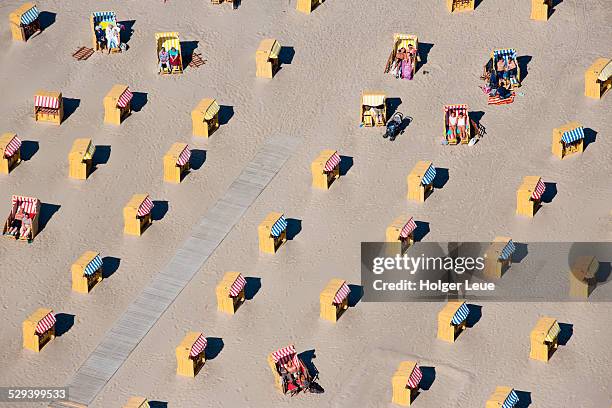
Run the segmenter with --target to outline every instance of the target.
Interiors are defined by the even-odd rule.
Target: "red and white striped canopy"
[[[417,388],[423,376],[420,367],[416,365],[408,380],[407,384],[409,388],[415,389]]]
[[[140,205],[137,212],[137,216],[144,216],[150,213],[154,205],[149,196],[147,196]]]
[[[242,291],[246,284],[246,281],[244,277],[240,274],[238,276],[230,288],[229,293],[229,297],[234,297],[236,296]]]
[[[329,158],[325,165],[324,171],[328,172],[333,170],[340,162],[341,161],[340,157],[337,152],[336,152]]]
[[[191,155],[191,151],[190,149],[187,145],[183,151],[182,151],[177,160],[177,164],[178,166],[182,166],[189,162]]]
[[[402,229],[400,233],[400,237],[403,238],[407,238],[416,228],[417,226],[412,216],[407,222]]]
[[[207,341],[205,337],[201,334],[196,340],[192,346],[190,352],[190,357],[195,357],[201,353],[206,347],[207,345]]]
[[[56,322],[56,318],[52,310],[50,313],[49,313],[39,321],[37,325],[35,330],[36,334],[42,334],[54,326]]]
[[[54,109],[58,109],[59,107],[59,99],[54,97],[48,96],[35,95],[35,99],[34,103],[35,107],[49,108]]]
[[[282,363],[290,359],[294,356],[296,355],[295,345],[291,344],[272,353],[273,360],[277,363]]]
[[[448,105],[444,106],[444,111],[445,113],[452,110],[455,110],[459,112],[466,113],[468,109],[468,106],[465,104],[458,104],[454,105]]]
[[[125,108],[127,105],[131,100],[133,96],[133,93],[129,90],[131,89],[127,88],[118,99],[117,106],[120,108]]]
[[[350,289],[346,283],[343,283],[336,294],[333,301],[334,304],[341,304],[344,300],[349,294],[350,293]]]
[[[543,183],[541,179],[539,179],[532,194],[532,199],[535,200],[539,200],[545,191],[545,186],[544,181]]]
[[[27,197],[14,195],[12,197],[12,204],[13,212],[16,213],[19,206],[21,206],[26,214],[33,215],[37,214],[37,210],[38,198]]]
[[[18,151],[21,146],[22,143],[20,139],[16,136],[14,136],[12,140],[7,144],[4,153],[4,157],[8,158],[12,156]]]

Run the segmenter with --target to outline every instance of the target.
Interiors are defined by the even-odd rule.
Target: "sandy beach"
[[[295,147],[285,164],[90,405],[94,408],[120,407],[134,394],[175,407],[391,407],[391,377],[401,360],[414,360],[435,370],[435,380],[413,401],[414,407],[481,407],[499,384],[529,393],[532,408],[564,407],[599,408],[612,405],[610,302],[482,302],[482,318],[452,345],[436,339],[437,314],[443,303],[356,303],[335,324],[319,319],[319,294],[331,277],[360,286],[360,243],[385,240],[385,227],[400,214],[430,224],[423,241],[487,241],[500,234],[519,242],[611,241],[612,93],[597,101],[584,97],[584,73],[597,57],[612,58],[612,10],[607,0],[563,0],[547,22],[531,21],[528,0],[482,0],[472,13],[450,14],[442,1],[393,0],[378,2],[327,0],[310,15],[299,14],[288,0],[243,0],[239,8],[193,0],[117,2],[41,0],[37,5],[50,25],[27,43],[13,42],[6,24],[0,30],[0,78],[5,96],[0,99],[0,132],[16,132],[22,141],[24,161],[9,175],[0,175],[0,214],[10,213],[12,194],[37,197],[45,204],[43,228],[32,244],[0,239],[0,305],[4,324],[0,334],[0,386],[64,386],[130,304],[165,264],[266,142],[276,136],[295,139]],[[267,354],[292,342],[300,352],[313,350],[323,394],[284,396],[276,389],[266,360]],[[514,47],[526,63],[520,93],[510,106],[488,106],[479,78],[493,48]],[[126,53],[109,55],[97,53],[84,62],[70,57],[79,46],[91,46],[90,13],[110,9],[133,29]],[[360,128],[359,99],[363,89],[383,90],[412,121],[394,143],[382,138],[383,128]],[[174,31],[207,61],[199,68],[186,67],[182,75],[158,76],[156,66],[155,32]],[[486,128],[486,134],[475,146],[443,146],[443,105],[465,103]],[[574,326],[572,335],[547,364],[529,359],[529,331],[544,314]],[[21,322],[38,307],[52,308],[69,326],[38,354],[22,348]],[[412,81],[398,80],[382,73],[396,32],[418,34],[423,62]],[[176,376],[175,348],[190,330],[203,332],[217,351],[194,379]],[[227,271],[238,271],[261,286],[233,317],[217,312],[215,287]],[[406,177],[418,160],[429,160],[448,173],[448,181],[422,204],[406,200]],[[70,265],[86,250],[99,251],[107,261],[109,275],[87,295],[71,292]],[[259,253],[256,227],[271,210],[281,212],[300,228],[276,255]],[[526,175],[538,175],[556,188],[556,195],[532,218],[515,216],[516,190]],[[589,142],[582,154],[560,160],[551,154],[551,130],[576,119],[588,130]],[[154,202],[153,224],[140,238],[123,235],[122,208],[135,193],[148,193]],[[119,126],[104,125],[102,99],[114,84],[124,84],[139,95],[133,114]],[[102,161],[86,181],[69,180],[67,156],[75,138],[92,138]],[[342,156],[344,173],[327,192],[311,188],[310,162],[324,149],[336,149]],[[174,142],[187,142],[193,150],[194,168],[179,185],[163,183],[161,158]],[[60,127],[33,121],[33,96],[37,89],[62,91],[67,118]],[[208,139],[192,137],[190,110],[204,97],[215,97],[221,106],[221,127]],[[255,77],[255,50],[263,38],[276,38],[283,47],[283,66],[271,81]],[[4,22],[20,2],[3,0],[0,15]],[[600,288],[612,300],[610,285]]]

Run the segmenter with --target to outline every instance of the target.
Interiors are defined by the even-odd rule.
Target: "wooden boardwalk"
[[[204,216],[166,266],[153,277],[151,281],[130,305],[77,371],[69,383],[69,402],[54,402],[48,406],[60,408],[91,404],[102,389],[171,304],[200,269],[204,263],[278,172],[297,147],[299,140],[289,137],[277,137],[267,141],[224,194]]]

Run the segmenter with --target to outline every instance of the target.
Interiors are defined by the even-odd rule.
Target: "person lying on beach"
[[[170,65],[170,69],[173,70],[176,66],[176,68],[180,69],[180,63],[181,65],[180,59],[180,55],[178,51],[175,47],[172,47],[170,51],[168,52]]]
[[[169,55],[167,51],[166,52],[165,47],[161,47],[161,49],[159,53],[159,73],[161,73],[165,70],[169,72],[170,72]]]

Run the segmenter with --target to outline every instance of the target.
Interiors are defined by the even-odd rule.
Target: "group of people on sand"
[[[467,127],[467,123],[468,119],[466,114],[461,110],[458,114],[455,110],[451,110],[448,115],[447,134],[447,142],[456,140],[458,134],[462,141],[466,141],[468,138]]]
[[[165,47],[161,47],[158,57],[159,57],[159,73],[167,72],[171,74],[175,68],[179,70],[181,69],[181,56],[179,51],[175,47],[171,47],[170,51],[166,51]]]
[[[393,60],[389,71],[391,75],[398,79],[400,78],[404,79],[413,80],[413,72],[415,67],[417,55],[417,51],[412,44],[408,44],[407,48],[403,47],[399,48],[395,55]]]
[[[121,27],[110,22],[104,30],[99,24],[95,28],[95,32],[97,44],[99,51],[108,50],[109,55],[112,50],[116,50],[121,51],[121,42],[120,37]]]
[[[24,212],[23,208],[20,206],[17,211],[13,219],[10,223],[10,225],[5,234],[12,236],[16,238],[29,239],[32,232],[32,220],[33,216],[28,214]]]
[[[485,73],[484,76],[485,80],[488,80],[488,90],[490,96],[498,96],[503,99],[509,97],[511,93],[510,90],[514,85],[519,83],[517,76],[518,76],[518,69],[516,61],[514,58],[505,59],[501,58],[495,62],[494,68],[489,73]]]

